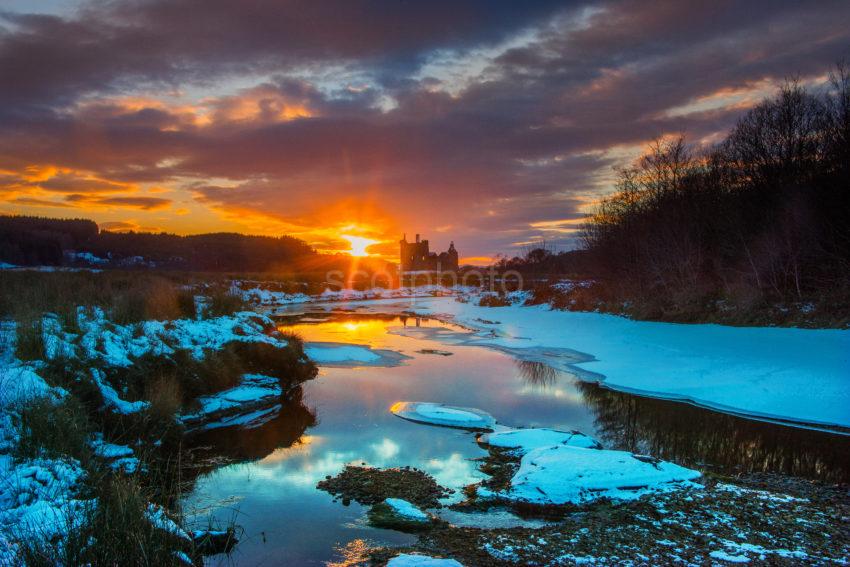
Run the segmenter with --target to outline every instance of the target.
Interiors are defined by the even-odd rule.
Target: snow
[[[242,377],[240,385],[218,393],[198,398],[199,409],[193,413],[181,415],[182,420],[186,425],[191,425],[220,420],[216,423],[207,424],[206,428],[213,428],[249,424],[273,410],[270,406],[278,405],[283,392],[278,379],[273,377],[257,374],[247,374]]]
[[[231,289],[231,293],[240,297],[245,301],[261,305],[284,305],[304,303],[308,302],[312,300],[311,296],[301,293],[288,293],[280,291],[274,291],[258,287],[247,289],[243,289],[237,284],[240,282],[235,282]]]
[[[327,346],[312,344],[305,347],[305,352],[309,358],[320,364],[346,362],[373,362],[379,360],[381,357],[373,352],[368,346],[351,345]]]
[[[380,366],[385,367],[398,366],[411,357],[395,351],[386,349],[373,349],[369,345],[335,342],[309,342],[304,345],[305,354],[312,360],[321,366],[340,367]]]
[[[146,410],[151,406],[150,402],[141,400],[140,401],[130,402],[122,399],[114,388],[107,383],[102,371],[96,368],[90,368],[93,380],[99,389],[103,400],[103,407],[117,414],[128,415],[138,413]]]
[[[479,495],[542,505],[559,504],[577,504],[592,501],[604,497],[614,499],[634,499],[650,491],[672,489],[701,476],[699,472],[670,463],[621,451],[575,447],[561,444],[536,448],[524,455],[508,489],[504,492],[495,493],[484,489],[479,489]]]
[[[191,537],[173,520],[167,516],[163,508],[155,504],[149,503],[146,513],[146,517],[152,526],[177,537],[191,542]]]
[[[36,373],[32,366],[19,364],[5,366],[0,366],[0,410],[24,404],[35,399],[40,398],[59,392],[59,389],[52,388],[40,377]]]
[[[513,429],[485,434],[479,437],[479,442],[496,447],[515,449],[522,454],[541,447],[556,445],[567,445],[577,447],[596,449],[602,448],[600,444],[592,438],[576,431],[567,432],[544,428],[534,429]]]
[[[252,312],[240,312],[233,315],[202,320],[184,319],[169,321],[148,321],[132,325],[116,325],[107,321],[102,310],[96,307],[91,309],[79,308],[78,323],[82,331],[79,342],[83,357],[102,360],[111,366],[130,367],[133,359],[148,353],[169,355],[180,349],[189,350],[195,358],[201,359],[207,349],[217,350],[227,343],[236,341],[245,342],[261,342],[280,347],[287,346],[286,339],[265,332],[274,328],[274,324],[268,317]]]
[[[749,327],[732,327],[710,324],[678,324],[636,321],[617,316],[595,313],[552,310],[547,306],[484,308],[442,297],[420,299],[408,307],[423,315],[441,314],[466,327],[479,330],[467,342],[511,351],[520,355],[526,350],[537,349],[534,355],[538,360],[574,373],[584,380],[600,382],[610,388],[626,392],[694,403],[722,411],[766,419],[785,420],[798,423],[850,427],[850,330]],[[480,321],[497,318],[499,322],[483,327]],[[542,349],[563,349],[562,353],[539,353]],[[570,361],[568,355],[578,355],[583,362]]]
[[[389,560],[386,567],[463,567],[463,565],[455,560],[451,559],[446,559],[436,558],[428,556],[416,554],[401,554]]]
[[[65,254],[67,260],[72,263],[79,262],[95,265],[104,265],[109,263],[109,259],[99,257],[89,252],[84,252],[66,251]]]
[[[420,509],[411,503],[405,500],[396,498],[387,498],[383,502],[390,507],[393,513],[408,521],[423,522],[429,521],[429,516]]]
[[[709,553],[712,558],[732,563],[749,563],[750,559],[745,555],[733,555],[720,550],[716,550]]]
[[[37,459],[16,463],[9,454],[0,454],[0,540],[1,546],[4,539],[39,537],[49,539],[66,534],[74,527],[75,522],[83,520],[85,508],[92,506],[91,501],[79,500],[74,498],[86,474],[76,460]],[[14,548],[10,543],[5,552],[0,546],[0,559],[14,556]]]
[[[495,424],[495,419],[485,412],[472,408],[466,408],[447,406],[438,403],[401,401],[395,403],[389,410],[398,416],[411,421],[435,425],[473,430],[492,430]]]

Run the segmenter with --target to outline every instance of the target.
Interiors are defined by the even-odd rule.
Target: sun
[[[348,241],[351,245],[351,250],[347,252],[353,256],[362,257],[371,255],[366,251],[368,247],[381,241],[362,237],[347,235],[343,235],[342,238]]]

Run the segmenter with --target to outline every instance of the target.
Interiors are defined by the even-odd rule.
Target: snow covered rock
[[[479,489],[479,495],[486,497],[490,496],[515,501],[543,505],[579,504],[601,498],[624,499],[633,499],[651,491],[672,489],[701,476],[699,472],[671,463],[622,451],[598,449],[589,449],[560,444],[533,449],[523,456],[519,468],[506,491],[495,493],[485,489]]]
[[[16,538],[32,538],[39,537],[47,539],[63,535],[75,528],[77,522],[83,520],[86,510],[92,505],[91,501],[77,500],[75,496],[85,476],[85,472],[76,460],[36,459],[16,464],[10,455],[0,453],[0,533]]]
[[[601,449],[601,445],[596,440],[577,431],[571,431],[567,432],[544,428],[534,428],[530,429],[512,429],[480,435],[478,442],[495,447],[513,449],[522,455],[537,448],[556,445],[565,445],[593,449]]]
[[[427,514],[411,503],[405,500],[396,498],[387,498],[384,502],[397,515],[407,520],[421,522],[427,522],[429,518]]]
[[[0,408],[7,408],[23,404],[38,398],[49,396],[53,394],[61,395],[60,389],[51,387],[28,365],[18,365],[10,366],[0,365]]]
[[[463,567],[463,565],[455,560],[438,558],[417,554],[401,554],[389,560],[386,567]]]
[[[126,474],[134,474],[143,468],[138,458],[135,457],[133,449],[128,446],[104,442],[102,433],[97,433],[89,443],[93,450],[95,455],[106,461],[113,470],[122,472]]]
[[[254,417],[259,417],[279,404],[283,392],[278,379],[273,377],[257,374],[245,374],[240,385],[215,394],[198,398],[199,408],[196,412],[181,415],[182,422],[191,429],[205,427],[211,423],[223,421],[226,425],[217,425],[220,427],[247,423],[243,420],[235,421],[236,417],[252,416],[251,422]]]
[[[382,502],[374,505],[368,512],[369,522],[376,527],[406,531],[417,531],[429,525],[431,521],[431,517],[419,508],[406,500],[395,498],[387,498]]]
[[[138,413],[146,410],[151,406],[150,402],[141,400],[132,402],[127,401],[121,398],[118,393],[112,386],[107,383],[102,371],[96,368],[92,368],[91,372],[94,382],[99,389],[103,400],[103,408],[118,414],[127,415]]]
[[[401,418],[420,423],[479,431],[491,431],[495,424],[495,418],[483,411],[472,408],[454,407],[436,403],[399,401],[391,407],[391,412]]]

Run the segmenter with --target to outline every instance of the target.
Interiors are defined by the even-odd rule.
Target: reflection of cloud
[[[315,445],[323,442],[324,438],[320,436],[310,435],[302,435],[292,446],[277,449],[259,461],[256,465],[262,467],[273,465],[293,458],[297,456],[303,456],[309,453]]]
[[[459,453],[452,453],[448,458],[442,459],[434,458],[425,462],[422,468],[434,476],[438,483],[444,486],[455,488],[461,488],[465,486],[476,482],[485,477],[484,476],[471,461],[465,458]]]
[[[369,445],[381,460],[388,460],[392,459],[398,455],[400,451],[400,446],[389,438],[385,438],[379,443]]]

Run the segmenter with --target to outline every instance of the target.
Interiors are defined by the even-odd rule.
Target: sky
[[[368,252],[393,258],[401,236],[420,233],[441,251],[453,240],[464,262],[483,263],[499,254],[514,255],[543,240],[563,250],[575,246],[581,220],[613,186],[615,169],[633,161],[653,138],[683,133],[692,144],[708,145],[719,140],[741,114],[792,76],[814,87],[824,82],[833,63],[850,58],[850,2],[825,0],[815,3],[775,0],[692,2],[680,1],[348,0],[330,3],[317,0],[0,0],[0,213],[92,218],[104,229],[165,231],[183,234],[220,231],[299,236],[321,251],[344,251],[373,239]]]

